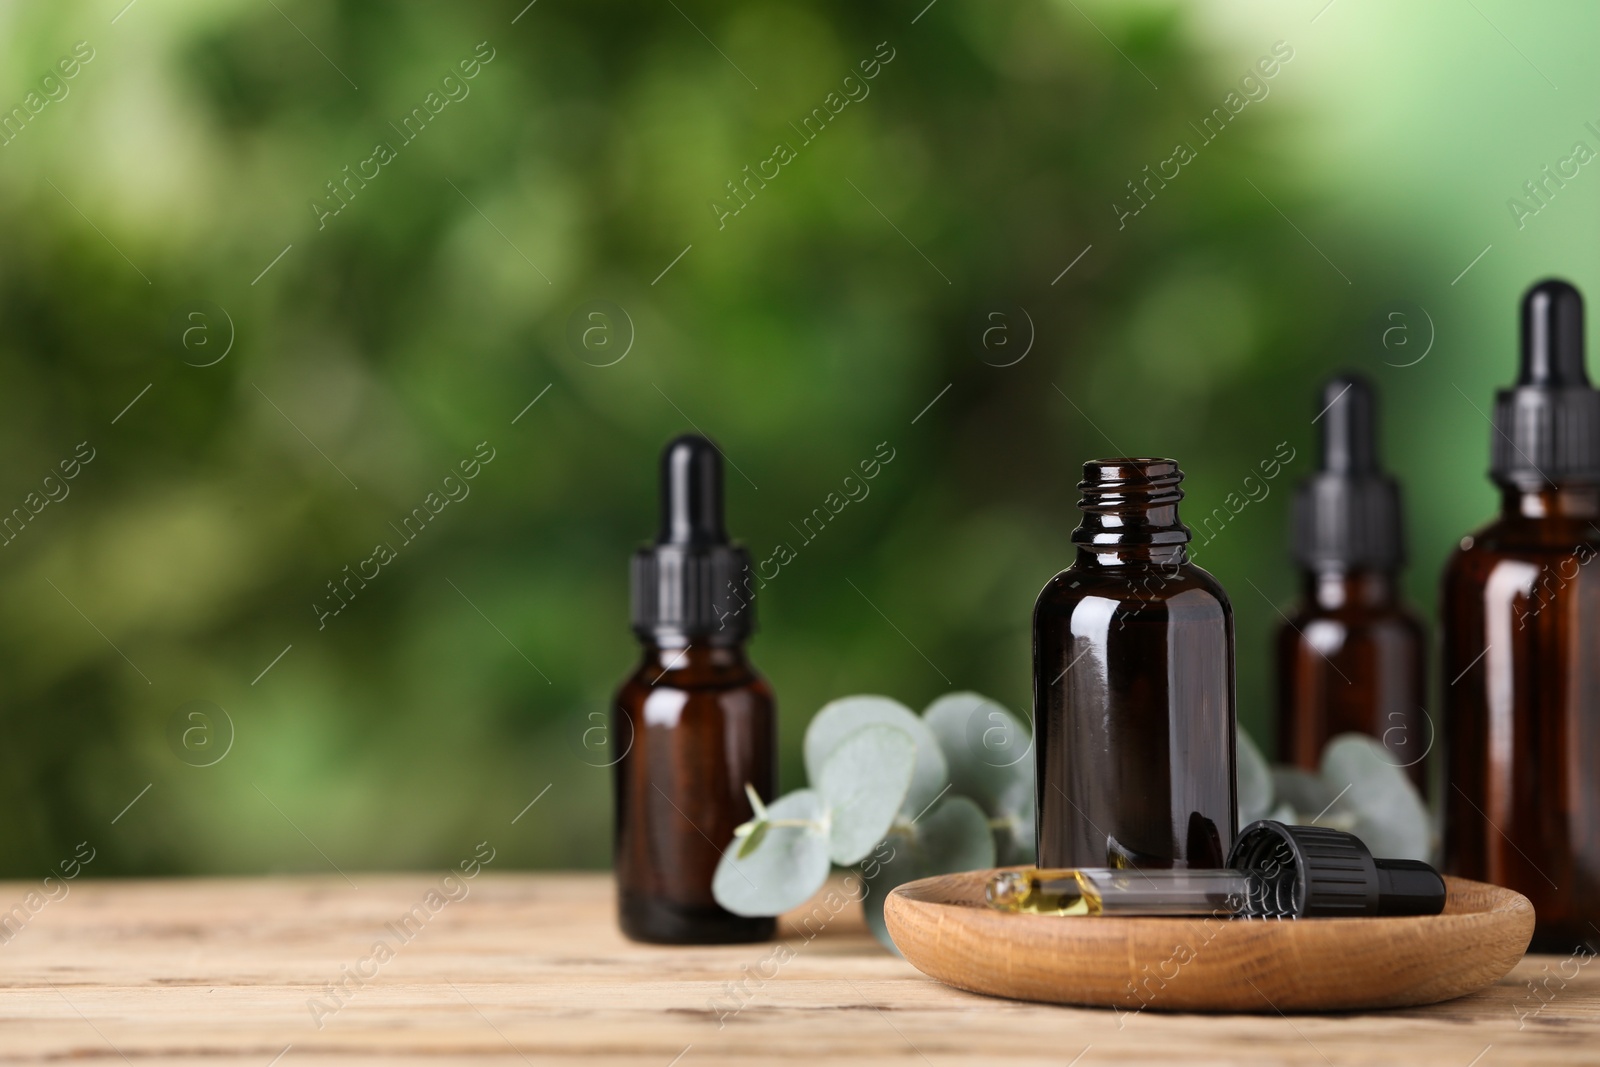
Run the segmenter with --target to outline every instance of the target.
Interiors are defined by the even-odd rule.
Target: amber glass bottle
[[[1078,551],[1074,565],[1052,578],[1037,599],[1034,615],[1034,668],[1038,864],[1043,867],[1222,867],[1236,835],[1234,663],[1231,604],[1218,582],[1186,558],[1190,532],[1178,519],[1181,471],[1167,459],[1123,458],[1086,462],[1080,486],[1082,521],[1071,537]]]
[[[633,628],[643,647],[642,661],[614,698],[612,741],[623,753],[614,766],[614,857],[621,928],[633,940],[683,945],[769,940],[775,928],[774,919],[740,917],[721,908],[711,895],[713,874],[735,828],[753,815],[744,787],[749,783],[765,801],[775,798],[775,704],[770,687],[748,662],[743,646],[754,626],[748,555],[728,540],[723,527],[721,458],[712,442],[687,434],[669,443],[662,457],[662,525],[657,543],[636,553],[633,562]]]
[[[1276,636],[1278,691],[1278,744],[1280,760],[1313,771],[1327,742],[1339,733],[1361,732],[1382,740],[1396,766],[1403,767],[1421,792],[1427,788],[1425,757],[1436,741],[1426,714],[1425,636],[1421,622],[1399,596],[1399,572],[1405,557],[1398,485],[1378,467],[1375,438],[1375,403],[1370,383],[1357,375],[1334,377],[1323,386],[1317,401],[1322,446],[1319,470],[1298,487],[1293,507],[1292,554],[1302,574],[1302,601],[1283,622]]]
[[[1509,886],[1529,897],[1537,912],[1533,951],[1571,952],[1579,943],[1600,944],[1600,568],[1592,564],[1600,545],[1600,400],[1585,371],[1582,297],[1566,282],[1549,280],[1532,287],[1523,300],[1521,372],[1515,385],[1498,393],[1491,444],[1491,476],[1503,494],[1500,518],[1462,541],[1443,574],[1442,604],[1447,763],[1445,860],[1452,873]]]

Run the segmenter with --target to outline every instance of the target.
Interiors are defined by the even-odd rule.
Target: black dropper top
[[[636,552],[632,564],[632,627],[641,638],[665,645],[702,641],[716,645],[734,644],[747,638],[754,626],[753,582],[748,581],[749,557],[742,547],[730,542],[724,529],[722,457],[714,443],[700,435],[684,434],[669,442],[661,456],[661,527],[655,543]]]
[[[1396,482],[1379,468],[1377,459],[1375,397],[1370,381],[1358,375],[1345,373],[1324,383],[1317,399],[1322,451],[1318,471],[1298,485],[1292,511],[1292,554],[1297,564],[1308,570],[1395,570],[1405,561],[1400,498]]]
[[[1261,820],[1244,827],[1230,853],[1227,865],[1252,876],[1248,897],[1241,915],[1253,918],[1287,918],[1433,915],[1442,911],[1447,897],[1443,879],[1428,863],[1407,859],[1375,859],[1362,841],[1353,834],[1327,827],[1286,825],[1273,820]]]
[[[678,544],[703,546],[724,544],[727,540],[723,520],[723,494],[721,457],[713,444],[705,438],[694,435],[683,435],[671,442],[663,452],[661,471],[661,524],[657,544]]]
[[[1600,484],[1600,393],[1592,387],[1585,366],[1583,298],[1577,289],[1564,280],[1549,278],[1534,285],[1524,296],[1522,307],[1520,369],[1515,385],[1497,392],[1491,441],[1491,479],[1504,486],[1530,490],[1568,484]]]

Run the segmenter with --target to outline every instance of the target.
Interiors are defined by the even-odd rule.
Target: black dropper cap
[[[1227,865],[1252,876],[1249,897],[1241,914],[1251,918],[1288,918],[1433,915],[1443,911],[1446,895],[1443,879],[1428,863],[1405,859],[1374,859],[1364,843],[1353,834],[1327,827],[1286,825],[1273,820],[1261,820],[1244,827],[1230,853]]]
[[[1377,462],[1375,396],[1370,382],[1357,374],[1335,376],[1323,385],[1317,398],[1321,431],[1320,468],[1298,486],[1292,507],[1292,555],[1297,565],[1309,570],[1395,570],[1405,561],[1399,488],[1393,479],[1381,470]]]
[[[751,562],[743,547],[730,542],[724,529],[722,457],[715,445],[705,437],[686,433],[667,444],[661,458],[661,527],[654,545],[637,550],[632,559],[632,628],[642,638],[661,644],[704,642],[715,645],[735,644],[747,638],[754,628],[753,587],[745,578]]]
[[[1583,298],[1576,288],[1561,279],[1547,279],[1536,284],[1523,296],[1520,371],[1515,385],[1497,392],[1491,440],[1491,479],[1503,486],[1529,490],[1566,484],[1600,484],[1600,394],[1592,387],[1585,367]]]

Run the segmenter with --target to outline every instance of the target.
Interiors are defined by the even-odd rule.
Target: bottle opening
[[[1084,476],[1078,487],[1082,495],[1078,505],[1084,515],[1071,540],[1080,546],[1113,548],[1121,546],[1186,544],[1190,539],[1190,531],[1178,520],[1177,505],[1184,495],[1179,486],[1184,476],[1175,460],[1153,457],[1119,457],[1087,461],[1083,466]]]
[[[1085,462],[1083,479],[1078,486],[1083,490],[1121,485],[1160,484],[1176,485],[1183,477],[1177,463],[1169,459],[1154,457],[1115,457]]]

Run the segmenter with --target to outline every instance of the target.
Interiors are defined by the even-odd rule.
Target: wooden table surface
[[[1439,1065],[1600,1064],[1600,966],[1581,958],[1530,957],[1499,984],[1477,995],[1423,1009],[1337,1016],[1118,1014],[990,999],[946,988],[880,949],[866,934],[853,904],[810,941],[791,925],[781,929],[783,944],[668,949],[630,944],[616,930],[608,875],[495,874],[486,871],[473,880],[441,884],[441,875],[352,875],[354,886],[336,876],[214,880],[72,882],[68,896],[41,904],[0,946],[0,1063],[244,1064],[253,1067],[370,1063],[428,1065],[474,1060],[511,1065],[574,1061],[685,1067],[718,1063],[947,1064],[1242,1064],[1246,1063]],[[0,909],[23,901],[39,884],[0,883]]]

